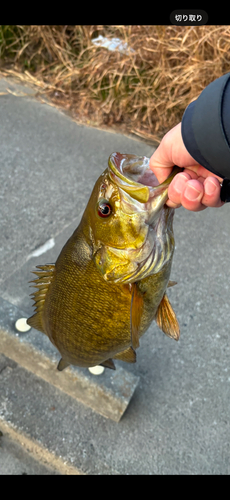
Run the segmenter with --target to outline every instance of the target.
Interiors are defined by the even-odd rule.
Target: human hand
[[[164,136],[160,144],[150,159],[150,167],[161,184],[170,174],[174,165],[184,168],[183,172],[177,174],[169,185],[168,194],[169,199],[166,204],[170,207],[175,208],[182,206],[187,209],[193,211],[201,211],[208,207],[219,207],[224,204],[220,198],[220,183],[223,179],[215,175],[196,162],[188,152],[183,142],[181,132],[181,123],[179,123]]]

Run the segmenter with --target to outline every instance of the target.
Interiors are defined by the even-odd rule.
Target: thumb
[[[150,159],[150,167],[156,176],[159,182],[162,183],[170,174],[174,165],[184,168],[194,166],[198,164],[192,157],[187,150],[183,142],[181,131],[181,123],[179,123],[166,134],[163,138],[160,144]]]
[[[156,176],[159,182],[162,183],[170,174],[175,164],[173,156],[175,156],[175,149],[178,150],[178,143],[180,148],[182,142],[181,135],[181,124],[178,124],[165,135],[157,148],[150,159],[150,167]]]
[[[160,183],[164,182],[170,174],[173,168],[174,164],[175,163],[171,162],[165,158],[164,149],[162,146],[162,141],[160,144],[153,154],[150,159],[149,165],[151,169],[156,176],[159,182]]]

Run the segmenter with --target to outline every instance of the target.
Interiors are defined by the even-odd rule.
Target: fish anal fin
[[[34,328],[44,333],[45,333],[43,327],[42,321],[41,312],[36,312],[34,315],[27,319],[27,324],[33,328]]]
[[[34,328],[45,333],[42,318],[42,314],[46,298],[46,295],[48,291],[50,284],[54,278],[55,266],[54,264],[48,264],[41,266],[35,266],[40,270],[32,272],[37,275],[38,278],[32,281],[33,286],[38,290],[32,294],[34,302],[33,306],[35,307],[35,314],[28,319],[27,323]]]
[[[139,339],[141,320],[143,311],[143,307],[144,303],[142,294],[139,292],[136,284],[135,282],[132,286],[133,288],[132,292],[131,311],[131,340],[133,348],[135,349],[139,347]]]
[[[61,358],[57,366],[57,370],[60,371],[62,371],[70,365],[69,363],[62,358]]]
[[[157,324],[162,331],[168,336],[176,340],[179,340],[180,335],[180,331],[179,324],[178,322],[174,311],[166,294],[164,294],[164,295],[159,306],[157,311],[156,320]]]
[[[111,369],[116,370],[115,364],[114,363],[112,359],[111,358],[106,360],[102,363],[100,363],[101,366]]]
[[[170,280],[169,279],[167,287],[171,287],[176,285],[178,283],[176,281]]]
[[[129,348],[120,353],[115,355],[114,358],[115,359],[116,359],[130,363],[135,363],[136,361],[136,353],[132,347],[129,347]]]

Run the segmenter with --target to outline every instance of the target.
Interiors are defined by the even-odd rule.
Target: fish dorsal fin
[[[129,347],[129,348],[118,354],[114,356],[113,355],[114,359],[116,359],[130,363],[132,363],[136,362],[136,354],[133,348],[131,347]]]
[[[180,330],[178,321],[168,298],[166,294],[165,293],[158,308],[156,317],[156,321],[159,327],[167,336],[176,340],[179,340],[180,334]]]
[[[132,290],[131,311],[130,315],[131,323],[131,340],[133,348],[135,349],[139,347],[139,338],[141,321],[143,310],[143,297],[138,290],[136,283],[132,284]]]
[[[36,267],[41,270],[37,271],[32,271],[38,278],[34,280],[30,281],[30,283],[34,283],[33,287],[37,288],[37,291],[31,294],[34,301],[35,314],[28,319],[27,322],[30,326],[36,329],[45,333],[42,318],[42,313],[46,297],[47,292],[52,281],[54,276],[55,266],[54,264],[46,264],[48,265],[36,266]]]

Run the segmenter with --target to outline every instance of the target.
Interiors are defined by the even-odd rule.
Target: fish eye
[[[98,214],[100,217],[105,218],[109,216],[112,212],[112,208],[108,201],[102,201],[98,203],[97,210]]]

